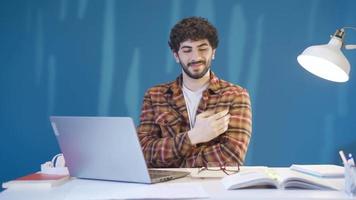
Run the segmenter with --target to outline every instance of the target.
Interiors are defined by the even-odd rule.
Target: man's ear
[[[174,57],[176,61],[176,63],[179,63],[180,62],[179,59],[177,52],[172,51]]]
[[[212,52],[212,58],[214,61],[215,57],[216,49],[213,49]]]

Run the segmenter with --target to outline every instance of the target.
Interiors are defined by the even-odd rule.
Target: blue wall
[[[167,44],[170,28],[182,17],[197,15],[205,17],[215,24],[220,32],[220,44],[213,66],[215,73],[224,79],[243,86],[250,91],[253,104],[253,135],[246,161],[246,165],[287,166],[293,163],[341,163],[337,153],[340,148],[356,154],[356,75],[351,71],[350,82],[339,84],[326,81],[309,74],[297,64],[296,57],[303,49],[313,44],[328,43],[330,33],[345,25],[356,25],[355,0],[271,0],[267,1],[199,0],[195,1],[143,0],[120,1],[108,0],[66,0],[50,1],[13,0],[0,2],[0,144],[1,182],[38,170],[40,165],[60,151],[47,118],[51,115],[132,116],[137,123],[144,91],[153,85],[174,79],[181,71],[174,61]],[[356,51],[344,52],[356,70]],[[346,38],[347,43],[356,43],[356,32],[348,30]]]

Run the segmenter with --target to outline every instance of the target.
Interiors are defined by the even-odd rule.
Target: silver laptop
[[[143,155],[134,124],[132,119],[128,117],[75,117],[51,116],[50,121],[61,150],[64,155],[70,175],[76,177],[90,179],[145,183],[153,183],[165,181],[186,176],[189,172],[181,171],[159,170],[148,169]]]

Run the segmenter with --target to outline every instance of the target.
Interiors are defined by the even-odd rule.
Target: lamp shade
[[[318,45],[309,47],[300,54],[297,59],[300,65],[308,71],[320,77],[331,81],[338,82],[344,82],[348,81],[349,77],[350,68],[350,64],[346,58],[341,51],[342,43],[341,39],[334,36],[331,39],[328,44],[324,45]]]

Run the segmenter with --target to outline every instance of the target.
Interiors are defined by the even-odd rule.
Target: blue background
[[[338,154],[339,148],[356,154],[356,75],[351,71],[349,83],[333,83],[313,76],[298,65],[296,58],[307,46],[327,43],[336,29],[345,26],[356,26],[356,0],[272,0],[266,1],[200,0],[196,1],[142,0],[121,1],[107,0],[66,0],[50,1],[10,0],[0,2],[0,144],[1,182],[39,170],[39,166],[60,151],[49,123],[49,115],[132,116],[137,124],[144,92],[153,85],[175,79],[181,68],[175,63],[167,44],[170,29],[180,18],[196,15],[208,18],[219,29],[220,43],[212,69],[220,77],[250,90],[253,106],[253,134],[245,165],[288,166],[293,163],[341,163]],[[346,43],[356,43],[356,32],[349,29],[346,33]],[[356,51],[344,51],[351,64],[356,66]]]

